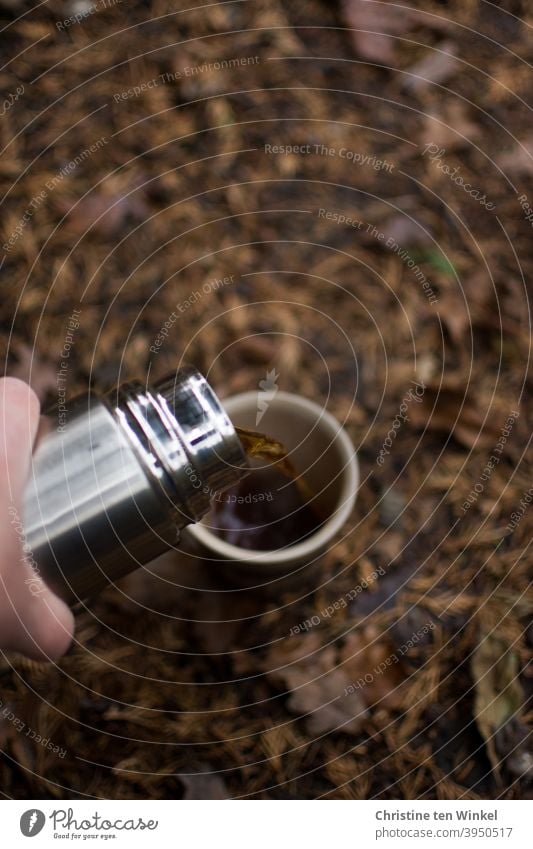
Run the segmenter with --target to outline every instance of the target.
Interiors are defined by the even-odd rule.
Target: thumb
[[[65,603],[55,596],[42,580],[32,554],[25,543],[21,516],[24,489],[31,462],[31,451],[39,421],[39,401],[29,386],[15,378],[0,379],[0,647],[19,651],[37,660],[54,660],[64,654],[71,642],[74,625],[73,615]]]

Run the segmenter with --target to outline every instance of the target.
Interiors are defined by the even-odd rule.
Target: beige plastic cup
[[[216,522],[211,512],[199,523],[190,526],[185,530],[208,554],[210,560],[222,561],[221,566],[231,583],[243,583],[248,586],[301,574],[301,569],[316,564],[350,516],[355,503],[359,482],[359,467],[355,449],[346,432],[335,418],[319,405],[303,397],[279,390],[268,402],[258,424],[258,392],[242,393],[223,400],[223,405],[234,425],[253,430],[257,430],[281,441],[287,449],[294,467],[303,476],[314,494],[317,511],[325,520],[316,531],[302,541],[284,548],[265,551],[244,549],[224,541],[210,529],[210,523]]]

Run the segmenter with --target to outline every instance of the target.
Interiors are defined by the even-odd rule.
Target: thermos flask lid
[[[118,402],[115,413],[137,447],[150,473],[157,478],[165,494],[188,522],[198,522],[209,509],[211,499],[238,481],[247,472],[248,464],[243,447],[228,416],[203,375],[191,366],[185,366],[151,387],[133,381],[119,388]]]

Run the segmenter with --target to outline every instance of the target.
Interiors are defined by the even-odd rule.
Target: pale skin
[[[20,652],[30,658],[41,661],[55,661],[67,651],[72,640],[74,621],[72,613],[66,604],[50,591],[29,561],[29,555],[23,551],[24,540],[19,529],[24,488],[30,469],[32,450],[39,423],[40,407],[37,397],[27,384],[15,378],[1,378],[0,383],[0,650]]]

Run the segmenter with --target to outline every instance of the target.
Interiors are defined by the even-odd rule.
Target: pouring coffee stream
[[[235,427],[235,431],[248,457],[266,460],[271,463],[289,479],[294,480],[304,502],[311,502],[313,498],[313,493],[304,478],[298,473],[288,455],[286,448],[280,441],[257,432],[239,427]]]
[[[226,542],[247,550],[278,550],[301,542],[317,530],[322,523],[315,506],[313,493],[306,481],[296,470],[284,445],[276,439],[251,430],[235,427],[236,433],[249,460],[264,460],[267,464],[257,468],[252,467],[250,474],[241,480],[213,503],[215,521],[211,531]]]

